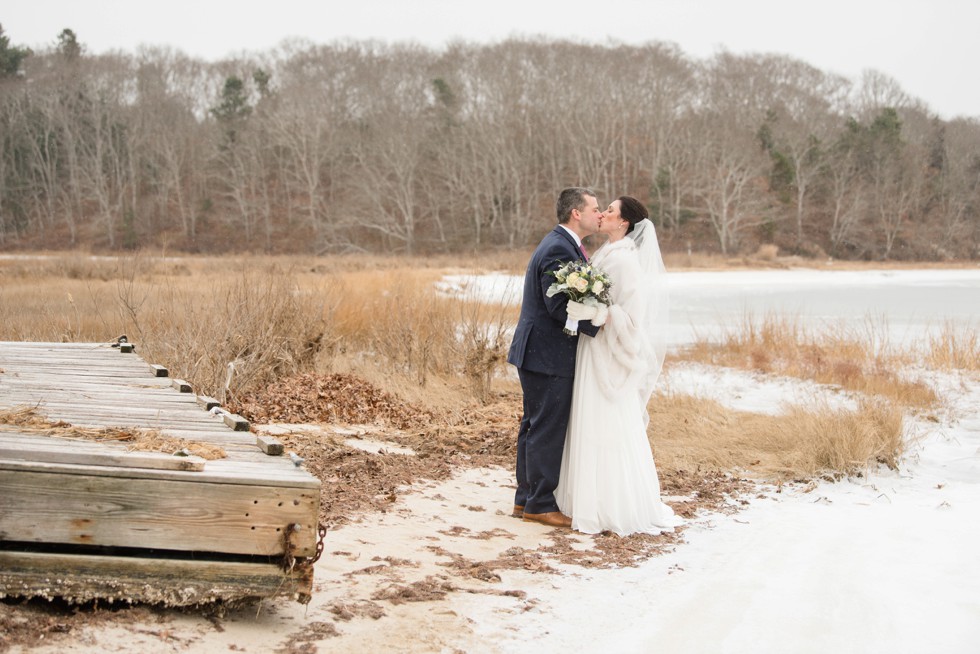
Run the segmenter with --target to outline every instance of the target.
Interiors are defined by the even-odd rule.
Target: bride
[[[610,307],[597,309],[569,302],[569,316],[604,325],[595,338],[579,339],[571,412],[558,485],[555,494],[561,512],[572,517],[572,528],[585,533],[614,532],[622,537],[637,532],[655,534],[671,530],[682,522],[661,499],[659,480],[645,429],[649,421],[646,407],[663,364],[666,345],[667,298],[665,272],[655,228],[641,202],[627,195],[612,202],[601,218],[600,233],[608,235],[608,240],[589,261],[612,279]]]

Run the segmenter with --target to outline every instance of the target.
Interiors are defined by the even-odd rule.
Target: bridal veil
[[[640,291],[644,296],[641,301],[645,305],[640,332],[644,340],[643,349],[647,365],[646,370],[638,386],[641,404],[644,408],[644,424],[648,423],[649,417],[645,409],[661,373],[666,353],[669,316],[669,293],[667,275],[654,224],[647,218],[637,223],[627,237],[634,240],[643,282],[639,286]]]

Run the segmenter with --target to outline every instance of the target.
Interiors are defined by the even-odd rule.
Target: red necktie
[[[579,244],[579,250],[581,253],[584,261],[587,263],[589,260],[588,256],[583,246]]]

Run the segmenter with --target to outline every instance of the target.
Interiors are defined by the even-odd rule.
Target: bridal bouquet
[[[609,305],[609,290],[611,282],[606,274],[599,269],[581,260],[564,263],[558,270],[550,273],[557,279],[547,290],[547,296],[551,297],[559,293],[564,293],[571,300],[588,306]],[[563,331],[569,335],[577,335],[578,321],[568,317]]]

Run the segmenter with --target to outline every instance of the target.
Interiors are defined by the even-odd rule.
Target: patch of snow
[[[659,382],[668,393],[688,395],[701,398],[712,399],[733,410],[771,415],[781,414],[791,405],[810,405],[818,403],[853,411],[857,406],[853,396],[836,387],[796,378],[775,376],[748,371],[694,363],[681,363],[668,366]]]
[[[415,456],[416,454],[412,449],[400,446],[392,443],[359,438],[350,438],[344,441],[347,446],[367,452],[375,454],[383,453],[396,454]]]

